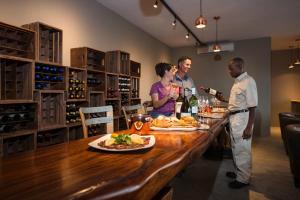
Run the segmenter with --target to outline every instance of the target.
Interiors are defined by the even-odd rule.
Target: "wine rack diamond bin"
[[[39,116],[38,120],[39,130],[40,131],[51,129],[53,129],[66,126],[65,125],[65,106],[64,95],[64,91],[40,91],[36,93],[38,103],[40,108],[39,109]]]
[[[36,47],[36,60],[43,62],[43,61],[48,62],[59,64],[62,64],[62,48],[63,32],[61,29],[53,27],[43,23],[39,22],[33,22],[35,23],[26,24],[21,27],[23,27],[27,28],[36,32],[37,33],[36,38],[37,36],[36,42],[37,40]]]
[[[108,51],[110,52],[106,52],[106,71],[112,73],[118,73],[124,75],[130,75],[130,54],[122,51]]]
[[[86,100],[86,93],[87,89],[86,78],[87,77],[86,70],[85,70],[81,68],[75,68],[72,67],[68,68],[68,85],[67,89],[68,95],[67,93],[68,99],[69,100],[74,100],[72,99],[81,100]]]
[[[77,67],[81,67],[86,68],[89,70],[100,71],[104,72],[105,70],[105,53],[101,51],[86,47],[82,47],[78,48],[72,48],[71,51],[71,66]]]
[[[18,27],[10,25],[0,22],[0,54],[3,55],[13,56],[18,57],[30,59],[35,59],[35,32],[33,31]]]
[[[13,58],[12,57],[0,56],[0,69],[1,79],[0,83],[1,85],[1,96],[0,100],[31,100],[32,102],[33,97],[32,93],[33,87],[32,89],[33,81],[32,76],[33,66],[33,62],[21,59]]]
[[[137,62],[131,60],[130,63],[130,74],[131,76],[140,77],[141,75],[141,64]]]
[[[66,78],[65,80],[67,68],[65,66],[57,65],[42,63],[35,63],[35,89],[38,90],[65,90],[66,86]]]

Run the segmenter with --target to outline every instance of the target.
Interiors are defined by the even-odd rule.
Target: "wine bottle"
[[[179,95],[177,99],[176,98],[175,108],[176,116],[179,120],[181,117],[181,107],[183,103],[184,99],[182,95],[182,91],[181,89],[183,88],[179,88]]]
[[[69,83],[71,84],[75,83],[75,80],[73,79],[69,79]]]
[[[189,103],[187,97],[187,91],[188,90],[184,89],[184,100],[181,107],[181,117],[186,116],[191,116],[191,113],[189,111],[189,106],[190,108]]]
[[[9,115],[4,115],[0,116],[0,121],[4,123],[7,123],[5,122],[9,121],[10,117],[9,119]]]
[[[222,92],[216,90],[211,88],[200,88],[208,94],[215,96],[218,100],[225,102],[226,102],[228,101],[224,99]]]
[[[195,88],[191,88],[192,92],[192,95],[189,100],[189,103],[191,114],[193,117],[196,117],[198,113],[198,100],[196,96],[195,97],[196,92]]]
[[[42,76],[39,74],[35,74],[35,80],[38,81],[42,80]]]
[[[76,96],[72,93],[70,93],[69,97],[70,99],[74,99],[75,97]]]
[[[14,130],[14,127],[11,125],[3,125],[1,126],[0,127],[0,132],[9,132]]]

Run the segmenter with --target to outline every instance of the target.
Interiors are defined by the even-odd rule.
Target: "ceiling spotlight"
[[[206,27],[207,23],[207,21],[202,15],[202,0],[200,0],[200,15],[197,19],[196,17],[195,23],[195,27],[197,28],[201,28],[201,29]]]
[[[188,32],[185,36],[186,39],[189,39],[189,34]]]
[[[154,8],[157,8],[158,6],[158,1],[156,0],[154,4],[153,5]]]
[[[172,27],[173,25],[175,28],[176,24],[176,17],[172,23]]]

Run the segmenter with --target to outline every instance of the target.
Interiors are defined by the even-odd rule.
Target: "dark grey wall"
[[[282,50],[280,51],[272,51],[272,66],[271,70],[272,80],[271,112],[271,126],[279,126],[279,122],[278,115],[279,112],[290,112],[291,108],[290,99],[300,99],[300,66],[296,66],[293,70],[288,69],[288,65],[290,64],[290,50]]]
[[[271,80],[271,42],[270,38],[261,38],[249,40],[236,41],[234,45],[236,49],[232,52],[227,52],[221,53],[222,59],[221,61],[213,61],[214,54],[205,54],[197,55],[195,48],[189,47],[176,48],[172,49],[172,62],[177,64],[177,60],[181,55],[186,55],[192,57],[192,68],[189,74],[193,78],[196,85],[202,85],[223,91],[224,95],[228,97],[234,80],[229,76],[227,68],[227,64],[230,59],[237,56],[242,57],[245,61],[246,71],[256,80],[258,91],[259,104],[258,106],[255,127],[255,134],[268,135],[270,131],[270,116]]]

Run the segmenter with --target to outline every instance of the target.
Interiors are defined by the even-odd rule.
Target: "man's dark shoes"
[[[228,171],[227,173],[226,171],[226,176],[230,178],[235,179],[236,178],[236,174],[234,172]]]
[[[244,183],[240,182],[236,180],[234,181],[229,183],[229,187],[233,189],[239,189],[249,185],[249,183],[245,184],[247,183]]]

